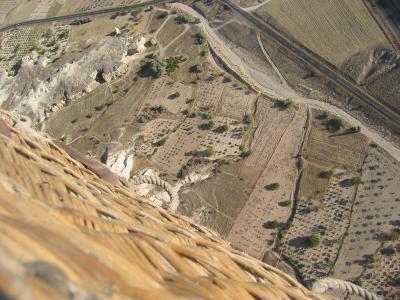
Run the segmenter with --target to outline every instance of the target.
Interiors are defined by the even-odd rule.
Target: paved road
[[[147,6],[156,5],[162,3],[169,2],[172,0],[150,0],[139,3],[109,8],[102,9],[90,11],[71,14],[44,18],[24,21],[19,22],[12,24],[0,25],[0,32],[2,32],[14,28],[22,26],[30,26],[36,24],[46,23],[54,21],[60,21],[70,19],[80,18],[85,17],[102,14],[110,13],[119,11],[127,9],[134,9],[143,7]]]
[[[322,73],[327,77],[349,93],[355,98],[361,101],[374,110],[396,125],[400,127],[400,115],[395,112],[388,107],[384,105],[361,88],[334,68],[325,63],[315,55],[311,53],[301,46],[296,44],[282,35],[266,23],[263,22],[250,13],[243,9],[238,5],[230,0],[220,0],[225,4],[248,21],[252,25],[263,33],[275,40],[278,44],[286,49],[296,56],[296,57],[305,62],[315,69]]]

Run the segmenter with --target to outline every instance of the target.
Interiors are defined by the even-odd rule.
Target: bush
[[[155,56],[151,61],[147,63],[141,68],[141,72],[146,75],[148,75],[157,78],[161,76],[164,72],[166,68],[166,62],[160,58],[161,57]]]
[[[164,11],[159,14],[157,16],[158,19],[164,19],[168,14],[168,12]]]
[[[364,182],[362,181],[360,177],[353,177],[351,180],[351,184],[354,185],[359,184],[363,184]]]
[[[389,239],[394,242],[394,241],[398,241],[400,238],[400,231],[395,229],[393,229],[390,233],[389,235]]]
[[[172,74],[179,66],[182,62],[186,61],[186,58],[182,56],[176,56],[174,57],[168,57],[165,61],[165,70],[168,75]]]
[[[73,119],[71,122],[72,124],[76,123],[79,119],[77,118]]]
[[[355,279],[353,283],[358,286],[361,286],[362,288],[363,284],[363,280],[362,282],[361,278],[356,278],[358,279]]]
[[[286,100],[279,100],[277,101],[279,106],[286,109],[287,108],[289,108],[293,103],[293,101],[289,99],[284,99]]]
[[[351,133],[357,133],[361,132],[361,127],[359,126],[355,126],[357,127],[353,127],[349,128],[348,132]]]
[[[180,16],[175,17],[175,20],[177,24],[187,24],[189,22],[189,18],[188,17],[183,15],[178,15]]]
[[[249,149],[248,151],[244,151],[241,153],[241,157],[244,158],[245,158],[251,155],[251,151]]]
[[[289,207],[291,204],[291,202],[292,201],[289,200],[285,201],[279,202],[279,205],[285,207]]]
[[[253,123],[254,121],[253,116],[249,115],[250,114],[245,114],[245,117],[244,115],[243,121],[244,123],[249,125]]]
[[[280,188],[280,184],[278,183],[274,183],[267,185],[264,187],[268,190],[276,190]]]
[[[195,35],[196,43],[200,45],[202,45],[203,44],[205,40],[204,36],[200,33],[198,33]]]
[[[77,19],[70,23],[70,25],[79,25],[91,22],[92,20],[88,18],[80,18],[82,19]]]
[[[179,91],[176,91],[174,97],[177,98],[181,96],[179,95],[181,95]]]
[[[264,223],[264,227],[268,229],[277,229],[279,227],[279,223],[275,220],[274,220],[272,221],[271,221]]]
[[[312,236],[308,236],[306,240],[307,242],[307,246],[310,247],[317,247],[320,243],[320,239],[315,235],[310,235]]]
[[[207,157],[209,157],[213,156],[215,152],[213,147],[212,146],[208,146],[206,152]]]
[[[193,65],[190,69],[191,72],[194,73],[200,73],[204,71],[203,67],[201,65],[197,64],[198,65]]]
[[[339,118],[334,118],[330,120],[329,121],[327,124],[328,129],[333,131],[337,131],[341,129],[344,125],[343,120]]]
[[[215,126],[215,122],[211,120],[206,124],[207,129],[211,129]]]
[[[327,179],[332,178],[330,177],[334,174],[333,170],[329,170],[327,171],[322,171],[319,173],[319,177],[322,178],[329,178]]]
[[[165,144],[167,139],[165,137],[161,139],[154,144],[158,147],[159,147]]]
[[[225,125],[222,125],[219,127],[219,131],[224,132],[225,132],[229,130],[229,126],[227,124],[223,124]]]

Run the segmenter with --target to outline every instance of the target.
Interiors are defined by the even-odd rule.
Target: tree
[[[245,114],[244,119],[243,117],[243,121],[244,123],[249,125],[253,123],[254,121],[253,116],[248,114]]]
[[[270,184],[265,186],[266,189],[269,190],[276,190],[280,188],[280,184],[275,182],[275,183]]]
[[[175,93],[175,98],[176,98],[180,97],[180,93],[181,92],[177,91]]]
[[[103,164],[106,164],[108,159],[109,154],[109,150],[108,147],[106,147],[104,153],[101,155],[100,160]]]
[[[244,150],[241,154],[241,157],[244,158],[245,158],[251,155],[251,151],[249,150],[245,151]]]
[[[212,146],[208,146],[206,152],[207,157],[209,157],[213,156],[215,152],[213,147]]]
[[[333,131],[337,131],[343,127],[344,125],[344,123],[342,119],[338,118],[334,118],[328,121],[327,126],[328,129]]]
[[[317,247],[320,243],[320,239],[315,235],[311,235],[306,238],[308,248],[309,247]]]
[[[220,126],[220,130],[221,132],[225,132],[229,130],[229,126],[227,124],[223,124],[225,125]]]
[[[354,185],[359,184],[363,184],[364,182],[362,181],[360,177],[353,177],[351,180],[351,184]]]
[[[191,72],[194,73],[199,73],[203,72],[203,67],[201,65],[197,64],[198,65],[193,65],[190,69]]]
[[[189,22],[189,18],[188,17],[183,15],[178,15],[180,16],[175,17],[175,21],[179,24],[187,24]]]
[[[357,133],[361,132],[361,127],[359,126],[354,126],[356,127],[352,127],[348,129],[348,132],[351,133]]]
[[[277,229],[279,227],[279,223],[275,220],[274,220],[272,221],[271,221],[264,223],[264,227],[268,229]]]
[[[207,126],[206,124],[207,129],[211,129],[215,126],[215,122],[212,120],[210,120],[207,124]]]
[[[287,99],[283,100],[278,100],[278,105],[283,108],[285,108],[285,109],[290,107],[293,103],[294,102],[290,99]]]
[[[159,56],[155,56],[151,61],[147,63],[142,67],[141,72],[145,75],[153,76],[153,77],[157,78],[161,76],[164,72],[166,67],[166,64],[163,59],[162,60]]]
[[[166,138],[165,136],[164,138],[163,138],[158,141],[157,141],[155,145],[158,147],[159,147],[165,144],[167,139]]]

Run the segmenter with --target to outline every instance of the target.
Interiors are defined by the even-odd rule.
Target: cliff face
[[[214,233],[180,216],[172,215],[131,193],[122,180],[111,173],[102,165],[37,135],[23,133],[15,128],[24,128],[12,117],[0,111],[0,299],[162,299],[188,298],[215,299],[324,299],[308,291],[288,276],[278,270],[235,251]]]

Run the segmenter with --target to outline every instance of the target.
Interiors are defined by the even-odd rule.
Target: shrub
[[[363,184],[364,182],[362,181],[360,177],[353,177],[351,180],[351,184],[354,185],[359,184]]]
[[[165,70],[168,75],[172,74],[179,66],[182,62],[186,61],[186,58],[182,56],[176,56],[174,57],[168,57],[165,61]]]
[[[285,108],[285,109],[290,107],[293,103],[293,101],[289,99],[284,99],[286,100],[278,100],[278,105],[283,108]]]
[[[357,127],[352,127],[348,129],[348,132],[351,133],[359,133],[361,131],[361,127],[359,126],[355,126]]]
[[[361,278],[356,278],[358,279],[355,279],[353,283],[358,286],[361,286],[362,288],[363,284],[363,280],[362,282]]]
[[[215,152],[213,147],[212,146],[208,146],[206,152],[207,157],[209,157],[213,156]]]
[[[249,149],[248,151],[244,151],[241,153],[241,157],[244,158],[245,158],[251,155],[251,151]]]
[[[222,125],[219,127],[219,129],[221,132],[225,132],[229,130],[229,126],[226,124]]]
[[[79,119],[77,118],[73,119],[71,122],[72,124],[76,123]]]
[[[175,99],[176,98],[180,97],[180,92],[178,91],[176,91],[174,97],[175,95]]]
[[[202,45],[203,44],[205,40],[204,36],[200,33],[198,33],[195,35],[196,43],[200,45]]]
[[[178,15],[180,16],[175,17],[175,20],[177,24],[187,24],[189,22],[189,18],[188,17],[183,15]]]
[[[334,118],[328,121],[327,126],[328,129],[333,131],[337,131],[343,127],[344,125],[343,120],[339,118]]]
[[[264,227],[268,229],[277,229],[279,227],[279,223],[275,220],[274,220],[272,221],[271,221],[264,223]]]
[[[108,100],[105,104],[105,105],[107,108],[111,106],[113,103],[113,102],[111,99],[109,102]]]
[[[283,201],[279,203],[279,205],[285,207],[289,207],[291,205],[291,201],[289,200],[285,201]]]
[[[312,236],[308,236],[306,240],[308,248],[309,247],[317,247],[320,243],[320,239],[315,235],[310,235]]]
[[[253,116],[249,115],[250,114],[245,114],[244,119],[243,117],[243,121],[245,124],[249,124],[248,125],[253,123],[254,121]]]
[[[393,229],[390,233],[389,235],[389,239],[394,242],[394,241],[398,241],[400,238],[400,231],[395,229]]]
[[[91,22],[92,20],[88,18],[80,18],[82,19],[77,19],[70,23],[70,25],[79,25]]]
[[[211,129],[215,126],[215,122],[212,120],[210,120],[206,125],[207,129]]]
[[[194,73],[200,73],[204,71],[203,67],[201,65],[197,64],[198,65],[193,65],[190,69],[191,72]]]
[[[159,19],[164,19],[168,14],[168,12],[164,11],[160,13],[157,17]]]
[[[167,139],[165,137],[161,139],[154,144],[158,147],[159,147],[165,144]]]
[[[329,178],[334,174],[333,170],[330,170],[326,171],[322,171],[319,173],[319,177],[322,178]]]
[[[265,186],[266,189],[269,190],[276,190],[280,188],[280,184],[275,182],[275,183],[270,184]]]

